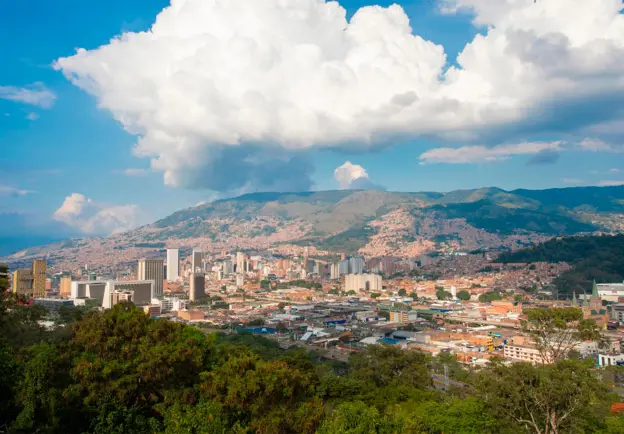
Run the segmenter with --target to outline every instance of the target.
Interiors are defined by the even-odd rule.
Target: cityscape
[[[0,3],[0,301],[0,434],[624,434],[624,0],[107,0],[22,0]]]

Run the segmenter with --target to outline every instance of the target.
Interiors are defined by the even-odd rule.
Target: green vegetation
[[[616,433],[624,424],[622,417],[608,415],[614,398],[591,366],[581,361],[566,360],[539,367],[523,363],[507,366],[496,362],[474,374],[464,369],[450,353],[431,358],[425,354],[388,345],[372,345],[351,356],[348,364],[323,362],[319,355],[299,349],[281,350],[277,341],[248,334],[207,334],[197,328],[150,317],[130,304],[120,303],[108,312],[91,312],[72,324],[49,331],[39,328],[36,321],[43,312],[37,308],[21,306],[11,294],[2,294],[0,309],[0,425],[6,433],[169,433],[173,434],[200,433],[388,433],[456,433],[493,434],[581,432]],[[445,391],[435,390],[432,382],[446,371],[461,385]]]
[[[445,291],[443,287],[439,287],[441,288],[437,289],[436,296],[439,300],[448,300],[452,298],[452,294],[450,292],[446,291]]]
[[[0,265],[0,292],[2,292],[8,290],[9,286],[9,269],[7,265],[1,264]]]
[[[316,282],[304,280],[294,280],[287,282],[282,282],[277,284],[277,289],[286,289],[296,287],[319,290],[322,289],[322,284]]]
[[[341,233],[329,237],[317,244],[319,249],[334,251],[339,251],[351,254],[356,252],[367,244],[370,236],[375,233],[372,228],[365,226],[360,226],[351,228]]]
[[[457,292],[457,298],[464,301],[470,300],[471,296],[471,295],[468,291],[464,290]]]
[[[501,300],[501,295],[496,292],[486,292],[488,293],[481,294],[478,298],[479,301],[483,303],[490,303],[493,301]]]
[[[621,282],[624,278],[624,235],[608,236],[610,235],[600,236],[571,237],[555,239],[534,247],[503,254],[499,256],[499,261],[511,263],[550,262],[568,262],[573,268],[559,276],[554,282],[559,291],[570,294],[574,291],[578,294],[591,290],[592,282],[594,278],[598,283]]]

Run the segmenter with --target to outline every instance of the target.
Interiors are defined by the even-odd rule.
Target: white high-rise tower
[[[179,249],[167,249],[167,262],[166,260],[167,268],[167,281],[176,281],[179,277]]]

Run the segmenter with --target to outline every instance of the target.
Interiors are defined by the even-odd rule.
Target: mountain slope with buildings
[[[624,186],[555,189],[535,191],[523,190],[506,191],[496,188],[486,188],[445,193],[426,192],[414,193],[378,191],[333,191],[286,193],[256,193],[218,201],[182,210],[152,224],[125,233],[103,238],[74,240],[26,250],[5,258],[9,263],[44,255],[53,263],[74,264],[82,263],[105,264],[135,260],[139,257],[154,254],[166,247],[186,248],[201,247],[204,251],[273,249],[277,253],[311,245],[324,254],[358,252],[369,257],[389,255],[403,257],[412,257],[435,251],[442,252],[470,251],[480,249],[513,249],[545,241],[555,236],[602,232],[624,232]]]

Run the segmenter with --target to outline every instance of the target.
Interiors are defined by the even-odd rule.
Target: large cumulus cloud
[[[152,167],[163,172],[166,183],[176,186],[203,187],[215,190],[288,188],[289,180],[302,188],[310,184],[308,160],[300,154],[309,148],[344,146],[368,148],[385,142],[388,137],[426,136],[470,142],[521,138],[544,131],[571,131],[584,128],[611,131],[622,116],[624,101],[624,19],[621,0],[496,0],[447,0],[443,6],[447,14],[465,10],[475,14],[475,23],[488,29],[468,43],[453,67],[449,67],[443,47],[421,38],[400,6],[360,8],[348,22],[345,11],[338,3],[321,0],[173,0],[147,32],[125,33],[94,50],[80,50],[73,56],[59,59],[55,64],[72,82],[95,96],[100,106],[110,111],[126,130],[138,137],[135,153],[152,159]],[[609,110],[588,110],[608,97]],[[588,113],[569,123],[570,113]]]

